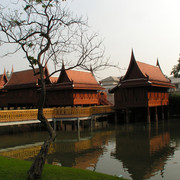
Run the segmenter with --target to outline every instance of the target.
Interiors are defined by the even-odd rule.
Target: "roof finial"
[[[4,76],[6,74],[6,70],[4,66],[4,74],[3,72]]]
[[[135,60],[135,58],[134,54],[133,49],[132,47],[131,59],[132,60],[136,61]]]
[[[92,65],[90,63],[90,71],[94,77],[94,75]]]
[[[157,61],[156,66],[160,67],[159,61],[157,57]]]
[[[93,72],[92,65],[90,63],[90,71]]]
[[[11,73],[15,72],[14,71],[13,64],[12,67]]]
[[[61,70],[65,70],[64,60],[62,60],[62,66]]]

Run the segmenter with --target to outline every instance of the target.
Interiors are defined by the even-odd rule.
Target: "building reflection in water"
[[[109,137],[115,132],[113,131],[103,131],[105,132],[101,132],[93,133],[93,135],[85,138],[83,138],[75,142],[71,141],[67,142],[61,142],[63,141],[57,139],[56,144],[55,151],[56,152],[51,155],[49,155],[48,162],[48,163],[53,164],[56,162],[60,162],[64,166],[86,169],[90,167],[94,169],[95,170],[98,160],[103,151],[104,146],[108,144]]]
[[[120,160],[123,164],[124,168],[128,169],[129,174],[130,173],[133,180],[143,180],[148,179],[153,176],[159,171],[160,171],[162,177],[163,177],[164,167],[168,158],[174,154],[175,148],[176,147],[171,147],[170,142],[170,133],[163,128],[164,129],[158,129],[158,126],[153,127],[153,131],[150,123],[146,130],[139,130],[135,127],[134,126],[128,125],[122,130],[124,131],[118,131],[116,134],[116,148],[115,152],[111,155],[116,157],[115,158]]]
[[[86,169],[90,167],[94,169],[95,170],[98,160],[103,151],[104,146],[108,144],[109,138],[113,134],[115,133],[113,128],[113,130],[102,130],[94,132],[89,131],[88,133],[86,132],[81,132],[83,133],[77,132],[61,132],[57,138],[56,139],[55,143],[51,146],[48,154],[48,158],[47,163],[52,164],[65,166],[69,167],[73,167],[77,168]],[[0,155],[19,159],[24,160],[32,160],[36,156],[40,149],[43,142],[37,142],[33,144],[19,145],[17,146],[0,149]]]
[[[78,168],[85,169],[90,169],[96,171],[97,163],[102,164],[102,159],[104,152],[108,150],[104,148],[113,143],[114,150],[109,148],[111,158],[119,160],[118,162],[122,164],[124,168],[118,170],[121,172],[127,170],[133,180],[143,180],[148,179],[158,173],[160,173],[163,178],[164,167],[169,157],[171,157],[174,153],[176,144],[172,145],[171,140],[169,126],[163,125],[159,126],[155,123],[156,124],[143,125],[131,124],[118,126],[114,129],[110,128],[109,129],[105,128],[100,130],[89,131],[75,132],[61,132],[57,138],[55,143],[51,146],[48,157],[47,163],[52,164]],[[20,136],[19,138],[17,146],[11,147],[6,148],[0,149],[0,155],[12,157],[20,159],[32,160],[39,151],[42,143],[42,138],[39,134],[39,140],[41,143],[37,142],[33,142],[33,144],[26,144],[20,143]],[[22,137],[22,141],[25,141],[26,137]],[[115,167],[118,169],[120,166]],[[103,161],[104,162],[108,163],[107,161]],[[0,140],[2,139],[0,136]]]

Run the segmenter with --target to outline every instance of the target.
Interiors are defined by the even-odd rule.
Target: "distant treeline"
[[[169,105],[170,115],[177,115],[175,114],[180,115],[180,92],[173,92],[169,94]]]

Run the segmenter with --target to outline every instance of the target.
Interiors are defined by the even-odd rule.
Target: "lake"
[[[59,131],[56,141],[50,148],[47,163],[62,166],[86,169],[118,176],[121,175],[125,178],[136,180],[180,180],[180,119],[176,118],[152,123],[150,124],[140,122],[138,123],[122,124],[116,126],[105,122],[100,124],[99,128],[93,129],[84,129],[80,131]],[[12,157],[20,159],[32,160],[39,150],[41,145],[47,134],[46,132],[27,132],[27,133],[4,135],[0,135],[0,155]]]

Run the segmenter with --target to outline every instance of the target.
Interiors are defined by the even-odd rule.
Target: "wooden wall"
[[[99,103],[99,99],[97,91],[83,90],[74,90],[73,97],[74,106],[75,105],[98,105]]]
[[[115,108],[118,109],[132,108],[143,107],[153,107],[157,106],[168,105],[169,102],[168,97],[168,93],[166,88],[147,87],[138,87],[136,88],[120,88],[115,91]]]
[[[66,106],[72,106],[73,104],[73,90],[58,90],[56,91],[47,91],[46,101],[45,106],[48,107]]]
[[[142,107],[147,106],[147,89],[143,88],[120,88],[115,91],[115,108],[120,109],[138,107]]]
[[[46,96],[45,108],[46,107],[51,107],[68,106],[89,105],[99,105],[99,99],[100,101],[99,93],[95,90],[80,90],[66,89],[63,89],[59,90],[55,90],[47,91]],[[3,93],[0,94],[0,107],[20,107],[37,108],[37,105],[39,97],[40,92],[35,88],[29,88],[25,89],[9,90],[7,92]]]
[[[26,88],[24,89],[20,89],[8,90],[8,92],[4,93],[3,92],[0,96],[0,107],[20,107],[28,105],[29,106],[35,106],[37,105],[37,101],[39,97],[38,93],[36,88]]]

